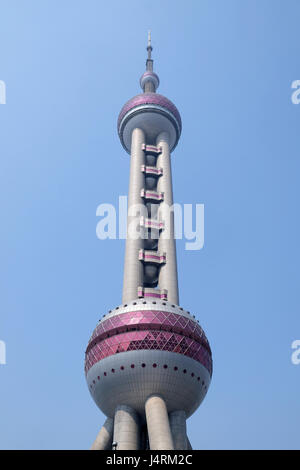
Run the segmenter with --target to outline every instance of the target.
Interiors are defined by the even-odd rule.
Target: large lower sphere
[[[210,347],[202,328],[192,316],[179,307],[163,301],[148,301],[139,299],[125,306],[118,307],[100,320],[90,339],[86,352],[85,369],[87,383],[91,394],[97,405],[106,416],[113,417],[116,407],[122,404],[131,406],[143,417],[146,399],[152,394],[160,394],[165,400],[169,411],[184,410],[188,417],[197,409],[207,392],[210,383],[212,371],[212,360]]]

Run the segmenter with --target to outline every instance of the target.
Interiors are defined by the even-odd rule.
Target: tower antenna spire
[[[148,53],[146,63],[146,70],[142,76],[140,80],[140,84],[142,89],[143,89],[144,93],[155,93],[159,85],[159,79],[158,75],[153,72],[153,60],[151,56],[152,51],[153,49],[151,43],[151,32],[149,29],[148,33],[147,50]]]
[[[151,43],[151,32],[149,29],[148,34],[148,40],[147,47],[148,55],[146,63],[146,70],[149,71],[153,71],[153,61],[151,55],[153,49]]]
[[[148,42],[147,49],[149,54],[149,50],[150,52],[150,59],[151,57],[151,53],[152,49],[151,42],[151,30],[149,30],[148,33]]]

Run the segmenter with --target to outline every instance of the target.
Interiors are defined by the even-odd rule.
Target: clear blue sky
[[[181,112],[183,123],[182,139],[172,157],[175,201],[182,203],[205,204],[205,245],[203,251],[184,251],[184,241],[177,242],[181,305],[196,315],[206,332],[214,355],[214,375],[207,397],[195,415],[188,421],[188,432],[193,446],[200,449],[299,448],[300,366],[291,365],[291,341],[300,338],[299,301],[299,174],[300,170],[299,137],[300,107],[291,103],[291,82],[300,78],[299,31],[300,3],[296,0],[159,0],[102,1],[98,0],[1,0],[0,5],[0,77],[7,85],[7,105],[0,105],[1,207],[0,262],[0,337],[7,345],[7,365],[0,365],[0,447],[7,449],[88,449],[104,420],[89,394],[83,373],[84,351],[91,333],[101,315],[121,302],[124,241],[101,241],[96,238],[96,207],[103,202],[115,204],[128,190],[129,158],[119,143],[115,124],[122,104],[140,91],[138,80],[145,66],[147,30],[152,29],[154,65],[161,81],[159,92],[173,100]]]

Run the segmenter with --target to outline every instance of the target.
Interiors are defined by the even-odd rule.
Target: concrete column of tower
[[[163,168],[163,175],[159,178],[156,191],[164,193],[164,199],[159,208],[160,219],[163,220],[165,225],[163,230],[161,233],[158,246],[161,253],[166,252],[166,264],[161,267],[159,275],[159,280],[158,284],[160,289],[167,289],[168,295],[168,301],[177,305],[179,304],[179,302],[177,268],[176,247],[174,236],[174,214],[171,210],[173,203],[172,178],[169,142],[169,137],[167,132],[161,132],[157,138],[157,146],[162,148],[162,151],[158,157],[157,166]]]
[[[107,418],[104,424],[100,430],[94,442],[91,447],[91,450],[111,450],[112,446],[113,428],[113,419],[109,418]]]
[[[138,450],[140,442],[140,427],[138,414],[130,407],[126,405],[119,405],[116,409],[114,420],[114,427],[113,440],[116,444],[116,450]]]
[[[122,302],[127,303],[137,298],[138,294],[138,287],[143,285],[143,266],[139,259],[139,251],[143,246],[144,242],[142,238],[138,236],[140,216],[144,214],[134,213],[134,208],[138,205],[145,208],[143,199],[141,197],[141,191],[144,187],[145,181],[144,174],[141,170],[141,165],[143,165],[145,160],[142,145],[145,141],[145,135],[142,129],[136,128],[132,131],[131,144],[130,180],[129,186],[128,203],[127,234],[125,254],[123,292]]]
[[[171,430],[174,444],[174,450],[187,450],[187,445],[186,422],[186,414],[184,410],[177,411],[171,412],[169,417]]]
[[[147,400],[145,406],[146,417],[148,433],[149,438],[150,450],[174,450],[174,446],[170,427],[167,409],[165,402],[161,396],[157,395],[151,395]]]

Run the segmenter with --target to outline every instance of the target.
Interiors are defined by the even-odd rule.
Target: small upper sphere
[[[153,83],[155,90],[158,88],[159,84],[159,78],[157,74],[152,71],[147,71],[141,76],[140,81],[140,85],[143,90],[145,85],[149,81]]]
[[[157,136],[162,132],[167,132],[169,136],[170,151],[172,152],[176,146],[180,137],[182,127],[181,118],[178,110],[174,104],[167,98],[159,94],[150,92],[140,94],[129,100],[122,108],[118,118],[118,133],[122,144],[126,151],[130,154],[131,144],[131,135],[134,128],[140,128],[145,132],[148,144],[155,144]]]

